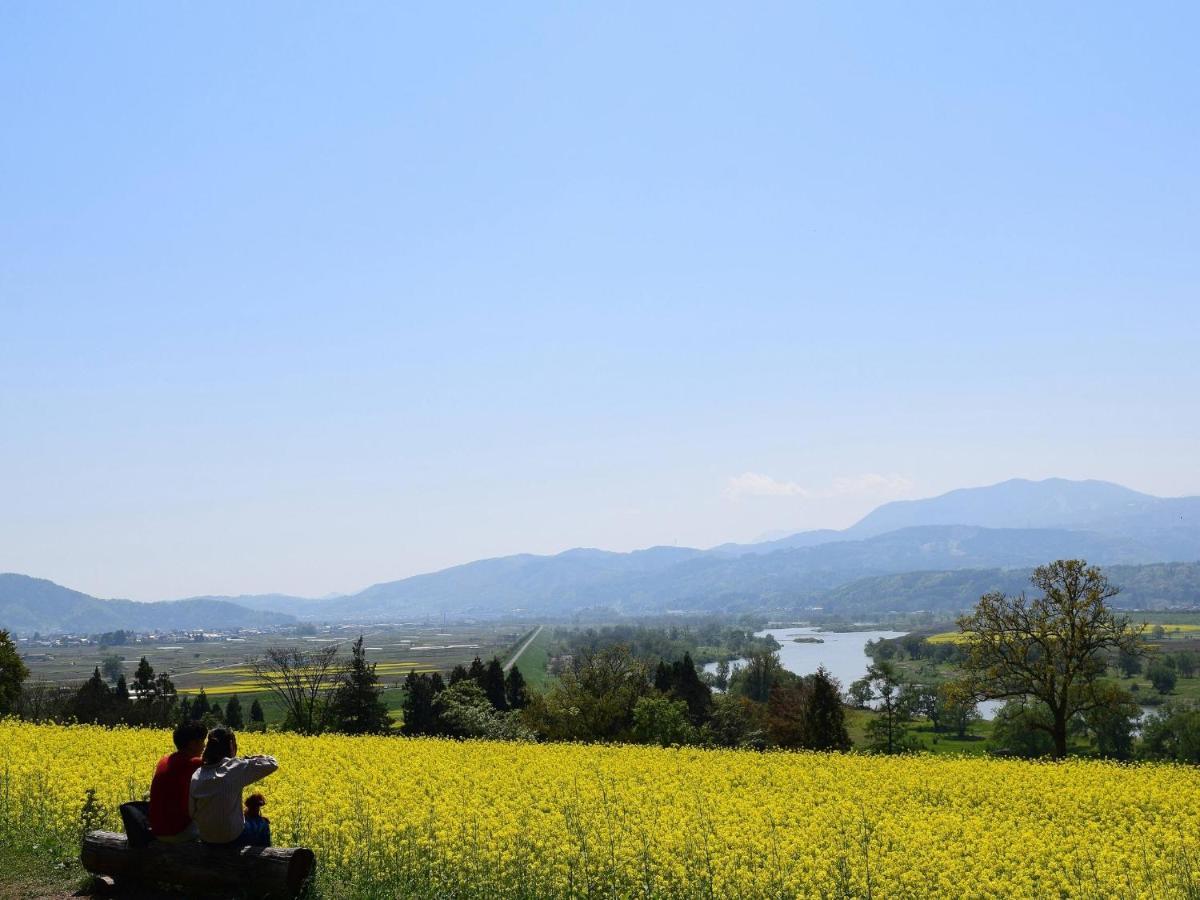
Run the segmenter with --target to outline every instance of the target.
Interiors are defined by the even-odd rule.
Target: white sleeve
[[[278,762],[273,756],[260,756],[262,757],[246,758],[240,761],[244,764],[239,767],[239,781],[245,786],[267,777],[278,769]]]

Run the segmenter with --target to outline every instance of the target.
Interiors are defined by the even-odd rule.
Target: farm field
[[[517,744],[398,738],[305,737],[273,733],[245,735],[245,751],[276,754],[282,768],[262,784],[278,844],[306,844],[318,853],[321,896],[730,897],[1194,897],[1193,875],[1200,861],[1200,770],[1170,765],[1124,765],[1079,759],[1057,764],[930,756],[888,757],[609,746]],[[7,721],[0,724],[6,759],[0,795],[0,839],[10,847],[67,859],[75,853],[85,792],[93,787],[103,808],[92,812],[94,822],[115,828],[117,803],[144,793],[155,760],[170,744],[167,732],[31,725]]]
[[[1194,640],[1200,637],[1200,620],[1194,615],[1183,613],[1128,612],[1123,614],[1128,616],[1133,623],[1145,626],[1147,639],[1162,641]],[[928,636],[926,640],[932,644],[950,643],[954,644],[967,642],[968,636],[957,630],[946,630]],[[1162,629],[1162,634],[1157,632],[1158,627]]]
[[[272,696],[260,692],[246,661],[270,646],[321,645],[336,641],[346,647],[362,633],[371,663],[376,663],[385,701],[392,710],[398,710],[403,700],[402,682],[409,672],[447,671],[457,664],[468,664],[477,655],[486,660],[495,654],[503,658],[530,629],[528,625],[489,624],[476,626],[452,625],[362,626],[327,627],[312,634],[267,633],[247,634],[233,638],[199,641],[149,641],[103,648],[95,645],[39,648],[37,653],[22,653],[34,681],[75,684],[84,681],[107,654],[123,656],[125,677],[131,680],[139,659],[145,655],[156,672],[167,671],[181,694],[195,694],[202,686],[210,699],[223,700],[235,692],[243,701],[258,696],[270,723],[283,719]],[[538,655],[532,645],[521,661],[522,671],[537,664]]]

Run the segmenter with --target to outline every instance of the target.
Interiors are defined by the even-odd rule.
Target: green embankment
[[[549,629],[544,627],[522,653],[516,664],[530,689],[540,691],[545,689],[552,677],[548,672],[549,650],[551,637]],[[522,643],[528,635],[523,635],[521,641]]]

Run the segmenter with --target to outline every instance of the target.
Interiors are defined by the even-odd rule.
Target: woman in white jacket
[[[241,846],[246,843],[242,793],[245,787],[270,775],[278,769],[276,758],[269,756],[238,757],[236,737],[230,729],[218,726],[208,734],[201,767],[192,775],[189,791],[189,809],[201,841],[211,844],[230,846]]]

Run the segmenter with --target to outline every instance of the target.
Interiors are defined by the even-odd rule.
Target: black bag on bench
[[[120,805],[119,810],[126,835],[130,847],[147,847],[153,839],[149,819],[149,804],[144,801],[131,801]]]

